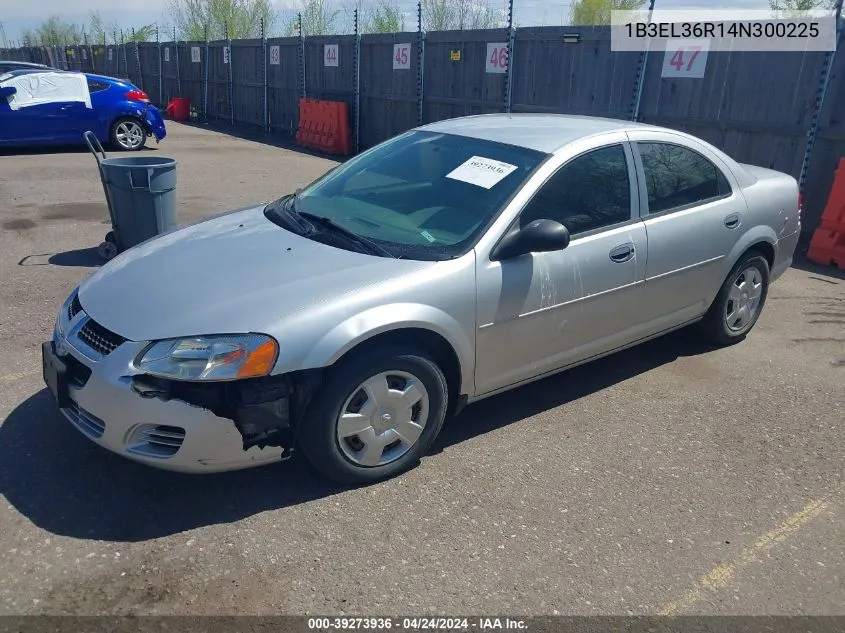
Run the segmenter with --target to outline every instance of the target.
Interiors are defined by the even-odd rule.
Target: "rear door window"
[[[732,190],[724,174],[712,162],[696,151],[676,144],[657,142],[650,143],[638,142],[637,145],[642,161],[648,196],[649,215],[686,208],[729,196]]]

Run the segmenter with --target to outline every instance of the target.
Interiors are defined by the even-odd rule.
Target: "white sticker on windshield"
[[[436,240],[429,232],[425,230],[421,232],[421,235],[427,239],[428,241],[432,243],[436,241]]]
[[[449,173],[446,177],[476,185],[487,189],[491,188],[515,170],[517,166],[483,157],[474,156]]]

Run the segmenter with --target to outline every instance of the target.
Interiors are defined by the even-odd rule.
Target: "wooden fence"
[[[261,40],[161,43],[0,50],[0,58],[22,59],[130,79],[161,106],[178,96],[189,98],[196,117],[211,123],[222,121],[292,136],[298,124],[298,99],[303,96],[348,102],[359,150],[365,149],[419,124],[464,115],[507,111],[581,114],[639,120],[688,131],[716,145],[739,160],[801,176],[809,130],[817,118],[818,134],[804,179],[806,241],[819,221],[840,155],[845,157],[845,56],[819,52],[710,52],[702,78],[672,78],[663,76],[665,52],[612,52],[608,27],[539,27],[515,29],[510,69],[506,57],[509,30],[501,30],[300,37]],[[834,63],[827,96],[822,103],[820,92],[827,63]]]

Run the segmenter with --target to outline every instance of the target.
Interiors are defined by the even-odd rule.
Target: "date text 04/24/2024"
[[[313,617],[307,619],[307,629],[313,631],[362,630],[390,630],[394,629],[406,631],[438,630],[443,631],[491,630],[527,630],[528,626],[525,620],[517,618],[487,617],[470,618],[462,617],[406,617],[402,618],[364,617]]]
[[[777,22],[686,22],[681,23],[653,22],[648,23],[640,22],[624,24],[628,38],[700,38],[704,37],[719,38],[816,38],[820,36],[819,24],[815,22],[798,21],[794,22],[779,21]]]

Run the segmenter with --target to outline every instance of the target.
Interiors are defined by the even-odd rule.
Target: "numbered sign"
[[[170,51],[169,47],[165,47],[163,50],[163,58],[164,62],[170,62]]]
[[[108,60],[111,61],[113,60],[113,50],[112,48],[108,48]]]
[[[508,62],[508,48],[507,43],[487,43],[486,64],[486,73],[506,73]]]
[[[337,44],[325,44],[324,47],[324,66],[329,67],[338,67],[339,47]]]
[[[280,46],[275,45],[270,47],[270,65],[280,65]]]
[[[667,78],[703,78],[705,73],[710,41],[709,39],[677,39],[668,41],[663,64],[661,76]]]
[[[191,46],[191,59],[192,63],[201,63],[201,50],[199,46]]]
[[[87,61],[87,51],[84,49],[82,49],[82,57],[83,61]]]
[[[410,69],[411,65],[411,46],[410,42],[405,44],[395,44],[393,51],[393,69]]]
[[[224,46],[223,49],[223,63],[225,64],[229,64],[230,58],[230,50],[229,46]]]

